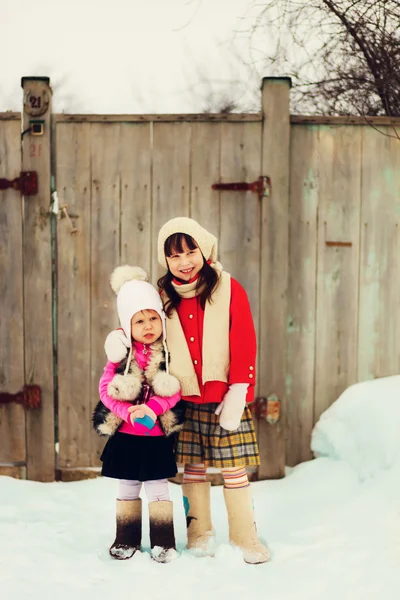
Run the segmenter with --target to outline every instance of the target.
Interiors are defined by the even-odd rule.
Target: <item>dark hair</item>
[[[211,301],[211,297],[218,284],[219,278],[217,273],[207,262],[203,257],[204,261],[203,266],[200,271],[197,281],[196,289],[201,289],[199,296],[201,307],[204,311],[206,302]],[[174,278],[168,267],[168,272],[157,281],[158,287],[166,293],[168,299],[164,306],[164,310],[167,317],[170,317],[172,311],[178,307],[181,301],[181,297],[172,285],[172,281]],[[198,246],[193,238],[187,234],[183,233],[175,233],[168,237],[164,244],[164,253],[167,258],[175,253],[181,253],[185,250],[184,245],[191,250],[198,248]]]

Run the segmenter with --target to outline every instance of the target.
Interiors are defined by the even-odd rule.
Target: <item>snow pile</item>
[[[342,460],[349,464],[362,480],[376,475],[380,472],[400,464],[400,375],[396,375],[355,384],[346,389],[334,404],[322,414],[313,431],[311,447],[317,457],[323,456]]]

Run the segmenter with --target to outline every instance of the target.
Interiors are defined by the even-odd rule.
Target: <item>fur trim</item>
[[[145,270],[137,266],[123,265],[116,268],[113,272],[110,277],[110,283],[113,290],[117,295],[121,288],[126,282],[133,280],[145,281],[148,282],[149,278]]]
[[[180,400],[174,407],[158,417],[161,427],[166,437],[178,432],[183,428],[186,406],[186,401]]]
[[[152,381],[152,386],[154,391],[156,395],[165,397],[169,397],[175,394],[180,391],[180,386],[179,382],[177,378],[162,371],[159,371],[155,376]]]
[[[110,411],[105,420],[105,422],[97,427],[97,431],[100,435],[107,436],[113,435],[119,428],[123,421],[122,419]]]
[[[108,386],[108,395],[115,399],[122,401],[131,401],[136,399],[140,394],[142,383],[142,379],[135,374],[120,375],[116,374]]]
[[[165,371],[165,359],[162,341],[158,341],[150,345],[151,352],[151,356],[148,364],[145,370],[145,376],[148,382],[152,383],[154,378],[160,370]]]
[[[99,435],[104,436],[109,436],[114,434],[119,428],[123,421],[109,410],[100,400],[94,410],[92,418],[93,426],[95,430]]]
[[[162,342],[156,342],[149,346],[152,352],[148,366],[143,374],[135,359],[131,360],[127,376],[122,374],[126,369],[127,357],[117,366],[117,373],[108,386],[108,394],[113,398],[124,401],[132,401],[140,397],[143,382],[145,378],[155,394],[168,397],[178,392],[180,388],[178,380],[165,372],[166,366],[164,351]],[[117,431],[124,421],[115,415],[100,401],[95,408],[92,419],[94,428],[98,434],[111,436]],[[165,435],[168,436],[179,431],[183,426],[186,402],[180,400],[174,407],[158,417],[159,423]]]

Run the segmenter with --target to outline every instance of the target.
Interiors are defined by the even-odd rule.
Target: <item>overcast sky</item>
[[[26,75],[49,75],[54,88],[54,111],[59,112],[131,113],[144,112],[195,112],[203,110],[210,83],[214,94],[218,95],[218,90],[229,88],[223,81],[236,79],[236,94],[240,96],[248,86],[249,71],[240,61],[247,58],[248,36],[236,32],[247,27],[240,18],[247,14],[251,0],[0,0],[2,28],[0,39],[1,66],[0,111],[21,109],[20,77]]]

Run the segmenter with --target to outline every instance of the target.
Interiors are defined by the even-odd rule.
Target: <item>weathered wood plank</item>
[[[149,273],[151,269],[151,250],[152,246],[151,233],[151,126],[148,122],[143,124],[127,123],[121,126],[120,153],[121,193],[121,264],[139,265]]]
[[[391,130],[385,131],[386,135],[392,136],[398,139],[397,135],[400,133],[393,130],[393,128],[400,128],[400,117],[370,116],[345,116],[347,115],[339,116],[309,115],[291,115],[290,119],[291,125],[302,125],[306,124],[327,125],[351,125],[376,127],[383,126],[391,126]]]
[[[22,221],[22,204],[20,192],[9,189],[0,192],[0,291],[1,303],[0,334],[0,391],[14,393],[22,389],[24,382],[24,327],[23,304]],[[25,423],[25,411],[21,405],[0,405],[0,462],[26,461]],[[19,176],[21,165],[20,121],[5,121],[0,124],[0,176],[11,180]]]
[[[6,112],[0,112],[0,121],[17,121],[21,122],[21,113],[8,111]]]
[[[315,358],[315,312],[316,290],[317,227],[319,192],[319,154],[318,150],[319,134],[318,126],[291,128],[290,178],[289,266],[288,310],[287,319],[287,365],[286,384],[288,424],[286,448],[288,465],[293,465],[311,458],[310,443],[311,432],[314,424],[314,380]]]
[[[189,114],[146,114],[142,115],[138,114],[134,115],[130,114],[98,115],[100,114],[63,114],[55,115],[56,122],[116,122],[120,123],[135,122],[168,122],[172,123],[187,122],[259,122],[263,119],[260,113],[211,113]]]
[[[220,181],[220,145],[221,123],[199,123],[192,125],[191,156],[191,187],[190,216],[212,233],[219,239],[220,233],[220,194],[211,188],[212,184]]]
[[[0,476],[5,476],[23,480],[27,479],[26,470],[26,465],[0,465]]]
[[[23,139],[22,170],[27,171],[33,170],[38,172],[39,190],[37,196],[24,197],[24,251],[23,255],[24,267],[24,302],[25,382],[39,385],[41,389],[41,409],[26,412],[27,428],[27,479],[39,481],[53,481],[55,474],[54,398],[52,320],[52,264],[50,214],[50,141],[51,119],[51,91],[47,81],[23,79],[24,99],[30,93],[31,97],[40,98],[43,91],[47,94],[50,100],[47,111],[39,117],[44,121],[44,135],[37,138],[26,134]],[[22,127],[24,131],[28,129],[31,116],[24,111]]]
[[[181,216],[189,216],[190,180],[190,163],[191,125],[187,123],[154,123],[153,138],[153,167],[152,232],[152,280],[154,284],[165,271],[157,262],[157,238],[160,227],[171,218]]]
[[[317,333],[316,340],[315,415],[315,421],[348,386],[357,380],[357,332],[360,216],[361,150],[361,130],[343,126],[339,128],[321,127],[319,137],[319,176],[320,188],[318,242],[317,307],[316,322]],[[341,241],[352,245],[341,245]]]
[[[60,468],[90,465],[91,457],[91,380],[90,365],[91,247],[91,220],[90,203],[91,181],[90,165],[91,155],[90,124],[71,124],[59,123],[56,129],[57,161],[57,191],[61,210],[58,225],[58,293],[58,419],[59,445],[58,464]],[[64,205],[70,219],[65,216]]]
[[[400,227],[400,141],[384,136],[366,127],[363,131],[362,186],[361,245],[360,294],[358,365],[358,380],[365,380],[389,375],[398,374],[400,361],[400,328],[399,319],[400,279],[400,267],[399,263],[400,241],[399,231]]]
[[[91,180],[91,284],[91,382],[91,413],[98,400],[98,383],[106,361],[103,347],[106,336],[113,329],[119,325],[116,308],[116,297],[109,284],[109,279],[113,270],[120,262],[120,228],[121,182],[120,168],[121,154],[121,124],[91,124],[91,161],[92,165]],[[105,441],[92,432],[92,441],[90,466],[96,466]]]
[[[279,423],[271,424],[264,420],[259,421],[258,433],[261,461],[259,472],[259,478],[281,478],[285,473],[286,385],[285,381],[286,365],[286,326],[287,304],[288,266],[289,187],[289,154],[290,142],[289,99],[290,79],[271,79],[265,78],[263,82],[263,90],[262,101],[265,118],[263,129],[262,156],[262,175],[270,176],[272,183],[272,194],[262,202],[261,238],[260,324],[259,357],[259,381],[260,395],[268,397],[275,394],[281,403],[281,417]]]
[[[256,332],[259,333],[259,319],[260,303],[259,290],[260,242],[261,201],[258,194],[251,192],[221,191],[221,210],[220,257],[225,270],[238,280],[245,289],[250,301]],[[252,182],[260,176],[261,150],[261,125],[256,123],[248,124],[221,124],[221,182],[226,183],[238,181]]]

